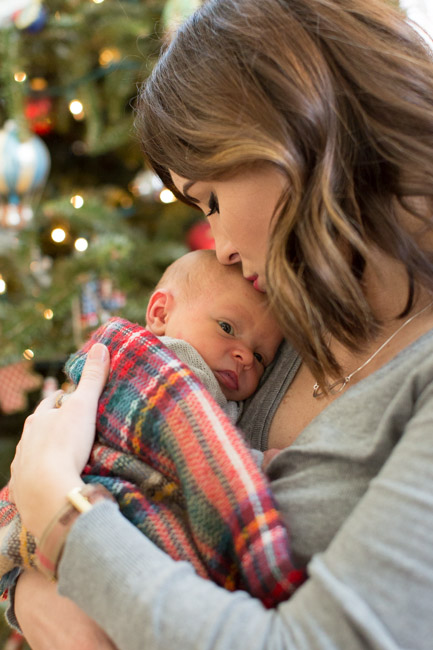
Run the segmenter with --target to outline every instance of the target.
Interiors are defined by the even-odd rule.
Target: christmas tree
[[[148,296],[166,265],[187,250],[188,231],[197,219],[196,212],[178,203],[152,172],[144,168],[140,145],[133,132],[134,104],[138,84],[149,74],[168,32],[199,4],[193,0],[175,1],[141,0],[44,0],[2,0],[0,15],[0,409],[0,432],[20,430],[28,407],[24,392],[34,389],[39,400],[41,383],[32,371],[45,378],[45,392],[51,390],[62,377],[60,370],[67,356],[81,345],[91,330],[114,314],[143,324]],[[206,247],[204,239],[192,247]]]

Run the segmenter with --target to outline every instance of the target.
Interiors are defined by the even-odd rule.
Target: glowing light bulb
[[[23,71],[17,71],[14,75],[14,80],[19,83],[20,83],[24,82],[27,78],[27,74]]]
[[[119,61],[121,57],[120,51],[116,48],[106,48],[101,50],[99,56],[99,62],[101,66],[107,66],[114,62]]]
[[[82,103],[82,102],[77,99],[73,99],[69,104],[69,109],[73,116],[75,120],[82,120],[84,117],[84,107]]]
[[[161,202],[162,202],[166,204],[176,201],[176,198],[174,194],[168,189],[163,189],[160,193],[159,197]]]
[[[74,115],[76,115],[82,112],[84,107],[83,108],[83,104],[80,101],[75,99],[70,102],[69,107],[70,112]]]
[[[23,356],[26,360],[30,360],[33,359],[35,355],[34,354],[33,350],[29,349],[27,349],[23,352]]]
[[[1,274],[0,275],[0,294],[4,294],[6,292],[7,288],[7,287],[6,283]]]
[[[92,1],[96,4],[99,4],[105,1],[103,0],[94,0]]]
[[[76,195],[71,197],[70,201],[74,208],[78,209],[82,207],[84,205],[84,201],[83,197],[79,195]]]
[[[52,319],[54,314],[52,310],[50,309],[46,309],[43,314],[45,319],[47,320],[51,320]]]
[[[75,249],[80,252],[81,252],[85,251],[88,247],[88,241],[84,238],[79,238],[75,241],[74,245]]]
[[[57,243],[60,243],[64,241],[66,237],[66,233],[64,229],[59,227],[52,230],[51,235],[52,240]]]
[[[35,78],[31,79],[30,84],[31,89],[35,91],[39,91],[44,90],[47,86],[47,80],[41,77],[33,77]]]

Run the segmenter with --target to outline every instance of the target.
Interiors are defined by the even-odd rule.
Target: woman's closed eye
[[[213,191],[210,195],[209,202],[208,201],[209,212],[204,216],[208,217],[214,214],[215,213],[219,213],[219,206],[218,201]]]
[[[223,331],[227,333],[227,334],[234,335],[234,330],[232,326],[228,322],[224,321],[218,321],[218,324]]]

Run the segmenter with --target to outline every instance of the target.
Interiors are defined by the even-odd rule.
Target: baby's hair
[[[207,292],[210,298],[218,293],[222,287],[229,287],[232,280],[241,280],[244,291],[248,292],[251,300],[255,302],[262,313],[272,311],[267,295],[257,291],[243,277],[242,267],[240,263],[224,265],[218,261],[214,250],[199,250],[188,253],[174,261],[164,272],[155,289],[168,289],[176,296],[188,301],[192,301],[198,296]]]
[[[216,258],[214,251],[193,251],[182,256],[177,259],[168,266],[161,277],[155,289],[176,287],[180,290],[184,291],[189,295],[197,286],[197,272],[199,269],[203,271],[203,277],[206,277],[205,270],[208,269],[210,258]]]
[[[239,264],[227,266],[221,265],[218,261],[214,250],[196,250],[188,253],[179,258],[167,267],[157,285],[155,289],[166,288],[174,290],[182,295],[187,299],[193,299],[197,294],[207,290],[211,291],[216,281],[220,278],[223,273],[226,279],[230,274],[235,275],[242,276],[242,270]]]

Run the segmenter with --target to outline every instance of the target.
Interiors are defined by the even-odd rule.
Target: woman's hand
[[[43,576],[35,571],[27,570],[19,577],[15,594],[15,614],[27,641],[33,650],[92,650],[115,650],[115,646],[98,625],[83,612],[70,600],[61,596],[57,593],[55,583],[47,581]]]
[[[109,356],[107,348],[98,342],[90,349],[79,384],[74,392],[66,398],[60,408],[55,408],[57,393],[42,401],[33,415],[28,418],[11,467],[11,492],[24,525],[38,539],[46,527],[65,502],[67,493],[73,488],[82,484],[80,475],[88,459],[94,439],[97,404],[109,372]]]

